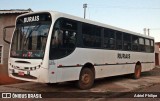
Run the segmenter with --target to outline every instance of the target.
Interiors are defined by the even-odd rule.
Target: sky
[[[88,19],[106,24],[125,29],[135,32],[139,33],[144,34],[144,28],[150,29],[150,36],[154,37],[156,42],[160,42],[160,0],[0,0],[1,1],[0,6],[0,10],[17,9],[27,9],[31,8],[34,11],[50,10],[57,11],[69,14],[80,17],[83,17],[84,12],[83,5],[85,3],[87,3],[86,15],[86,19]]]

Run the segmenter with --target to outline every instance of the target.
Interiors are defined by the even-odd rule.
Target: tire
[[[141,69],[142,69],[141,65],[136,65],[135,67],[134,76],[133,74],[134,79],[139,79],[141,75]]]
[[[89,89],[93,86],[95,77],[93,71],[91,69],[87,68],[83,68],[81,71],[79,79],[77,82],[78,87],[81,89],[86,90],[84,89]]]

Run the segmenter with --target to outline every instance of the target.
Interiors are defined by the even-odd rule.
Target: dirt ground
[[[21,83],[6,85],[1,85],[0,87],[0,91],[3,92],[11,92],[16,93],[14,92],[30,93],[34,93],[38,94],[38,93],[42,94],[42,99],[7,99],[0,99],[0,100],[1,101],[141,101],[160,101],[160,92],[159,94],[160,88],[160,68],[155,68],[152,70],[147,72],[143,72],[140,79],[132,79],[130,76],[132,75],[127,75],[111,77],[99,79],[95,80],[95,84],[94,85],[91,89],[87,90],[79,90],[75,85],[73,82],[66,82],[51,86],[47,86],[46,84],[41,83],[29,82]],[[141,98],[135,97],[134,99],[134,94],[140,94],[138,93],[147,94],[147,92],[153,93],[158,95],[158,98]],[[0,94],[0,98],[1,98],[1,92]]]
[[[17,80],[9,77],[7,71],[7,69],[2,65],[0,65],[0,85],[12,84],[22,82],[24,81]]]

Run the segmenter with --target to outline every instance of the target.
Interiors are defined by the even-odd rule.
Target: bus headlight
[[[36,70],[36,67],[30,67],[30,70]]]

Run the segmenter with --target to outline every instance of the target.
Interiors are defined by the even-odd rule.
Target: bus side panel
[[[58,68],[60,72],[61,70],[62,74],[62,77],[59,78],[60,81],[70,81],[79,80],[79,76],[81,68],[82,67],[65,67],[67,68],[63,67],[65,68]]]
[[[57,62],[55,62],[55,63],[49,66],[49,73],[48,71],[49,77],[49,82],[52,83],[56,83],[60,82],[69,81],[78,80],[79,79],[79,75],[80,73],[81,67],[59,67],[57,64],[56,66]],[[51,63],[51,60],[50,61]]]
[[[113,76],[127,74],[133,73],[134,71],[134,65],[133,64],[129,65],[114,65],[102,66],[94,68],[96,69],[96,78],[108,77]]]
[[[48,69],[49,69],[48,73],[49,79],[49,83],[57,83],[57,77],[60,76],[61,76],[61,71],[57,71],[57,67],[53,64],[50,64]],[[51,62],[51,61],[50,60],[50,62]]]
[[[119,75],[126,74],[134,73],[135,67],[137,62],[140,61],[142,66],[142,71],[148,71],[153,68],[154,55],[153,55],[154,53],[133,52],[129,51],[124,51],[97,49],[78,48],[76,48],[74,52],[68,56],[61,59],[55,60],[57,66],[61,65],[60,69],[59,67],[58,70],[60,73],[61,71],[61,75],[58,75],[58,81],[65,81],[78,80],[79,78],[80,73],[81,69],[86,63],[90,63],[94,65],[95,71],[96,75],[95,73],[96,78],[106,77]],[[120,56],[117,55],[121,54],[120,55]],[[80,66],[77,66],[78,65]]]

